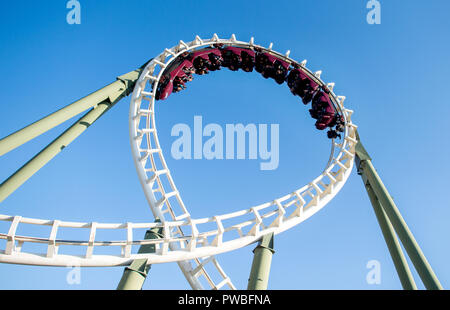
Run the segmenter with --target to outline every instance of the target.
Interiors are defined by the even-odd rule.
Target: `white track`
[[[320,80],[320,72],[313,73],[305,67],[306,61],[299,63],[289,57],[289,52],[283,55],[272,50],[272,45],[266,48],[254,44],[253,38],[248,42],[237,41],[234,35],[229,39],[220,39],[215,35],[210,39],[201,40],[198,35],[194,41],[187,43],[181,41],[178,45],[165,51],[150,61],[141,74],[133,92],[130,107],[130,138],[133,157],[141,184],[154,216],[160,218],[163,223],[122,223],[116,224],[67,222],[56,220],[43,220],[14,216],[0,215],[0,221],[11,221],[8,231],[0,234],[0,239],[6,239],[4,249],[0,249],[0,262],[18,264],[52,266],[120,266],[129,265],[135,258],[147,258],[149,264],[177,262],[193,289],[202,289],[206,285],[213,289],[219,289],[223,287],[236,288],[220,266],[214,255],[238,249],[258,241],[264,235],[270,233],[278,234],[299,224],[323,208],[341,189],[350,175],[354,161],[356,140],[355,133],[357,127],[351,121],[352,111],[343,107],[344,97],[333,94],[333,83],[327,85]],[[321,85],[330,88],[332,102],[345,118],[345,130],[339,144],[332,139],[332,149],[329,162],[323,172],[308,184],[284,196],[263,204],[232,213],[197,219],[192,218],[183,202],[172,178],[159,143],[155,120],[155,94],[152,90],[152,83],[157,83],[166,66],[183,52],[208,46],[214,43],[232,44],[243,47],[258,47],[291,63],[298,63],[304,72]],[[58,230],[65,227],[78,228],[89,229],[89,238],[76,241],[57,239]],[[16,232],[20,224],[48,226],[48,237],[19,236]],[[163,227],[164,238],[155,240],[135,240],[132,231],[157,227]],[[96,239],[96,233],[100,230],[122,230],[124,238],[118,241],[101,241]],[[132,248],[143,244],[156,244],[156,252],[151,254],[135,254]],[[40,253],[25,252],[22,248],[26,243],[40,244],[42,249]],[[111,254],[94,253],[97,247],[109,247]],[[57,250],[62,246],[70,246],[71,254],[62,254]],[[213,277],[207,272],[211,267],[217,275]]]

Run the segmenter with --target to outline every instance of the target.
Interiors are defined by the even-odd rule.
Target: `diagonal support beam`
[[[417,287],[400,244],[396,235],[394,229],[381,205],[378,200],[372,188],[368,182],[364,184],[365,186],[376,216],[383,235],[401,283],[404,290],[417,290]]]
[[[24,143],[83,111],[92,106],[93,108],[47,146],[0,185],[0,202],[3,201],[27,180],[39,170],[59,153],[113,106],[131,92],[142,69],[138,69],[127,74],[120,76],[117,81],[94,93],[68,106],[5,138],[0,141],[0,155],[5,153]]]
[[[66,147],[107,111],[112,106],[117,102],[110,103],[106,101],[100,104],[95,108],[92,109],[77,121],[69,128],[58,137],[40,152],[31,159],[0,185],[0,202],[3,201],[32,176]]]
[[[118,99],[128,95],[132,90],[136,81],[145,65],[138,69],[118,77],[116,81],[67,106],[15,132],[0,140],[0,156],[1,156],[42,134],[62,123],[90,108],[94,107],[100,103],[105,101],[114,102]]]
[[[358,142],[356,146],[356,164],[358,169],[358,173],[362,176],[365,181],[365,184],[369,183],[378,201],[386,214],[389,221],[392,225],[398,237],[402,243],[406,251],[419,275],[426,288],[430,290],[439,290],[443,289],[440,283],[426,258],[414,237],[389,193],[375,169],[367,152],[360,141],[358,133],[357,134],[357,138]]]

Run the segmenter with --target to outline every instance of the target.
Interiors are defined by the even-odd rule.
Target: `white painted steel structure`
[[[0,222],[10,222],[8,231],[0,233],[0,240],[4,238],[4,248],[0,250],[0,262],[18,264],[52,266],[119,266],[128,265],[136,258],[147,258],[149,264],[177,262],[192,288],[201,289],[208,285],[211,289],[235,288],[231,281],[219,264],[215,255],[241,248],[257,241],[264,235],[270,233],[278,234],[299,224],[317,212],[333,199],[346,182],[352,170],[355,155],[356,135],[357,126],[352,123],[351,118],[353,111],[346,109],[343,105],[345,97],[333,94],[333,83],[325,84],[320,78],[320,71],[313,73],[305,67],[306,61],[299,63],[289,57],[289,50],[285,55],[272,51],[272,44],[267,48],[255,44],[253,38],[248,42],[238,41],[234,35],[229,39],[221,39],[215,34],[212,39],[202,39],[197,36],[194,41],[187,43],[182,41],[176,46],[163,52],[148,63],[137,81],[131,100],[129,120],[131,148],[139,179],[154,216],[161,218],[161,223],[85,223],[35,219],[18,216],[0,215]],[[217,43],[228,44],[247,48],[258,47],[290,63],[297,63],[309,77],[330,90],[330,97],[337,110],[343,115],[345,122],[345,130],[342,138],[338,142],[333,139],[330,159],[322,173],[308,184],[295,191],[266,203],[236,212],[205,218],[192,218],[182,199],[166,164],[158,138],[155,117],[155,92],[160,78],[165,68],[180,54]],[[19,225],[28,224],[48,227],[48,237],[21,236],[16,233]],[[89,229],[89,238],[84,240],[70,240],[58,239],[58,231],[65,228]],[[163,228],[164,239],[140,240],[134,238],[136,229],[147,229],[158,226]],[[124,239],[116,241],[102,241],[95,238],[99,230],[122,230]],[[144,244],[156,244],[156,252],[151,254],[138,254],[132,248]],[[29,243],[40,244],[42,249],[40,253],[23,251],[23,245]],[[95,253],[101,247],[111,248],[111,254]],[[71,248],[71,254],[65,254],[58,251],[62,246]],[[212,267],[218,276],[212,278],[207,269]]]

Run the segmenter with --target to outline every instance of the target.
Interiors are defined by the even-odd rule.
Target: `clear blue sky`
[[[210,1],[81,1],[81,25],[66,24],[66,0],[53,1],[9,1],[0,12],[0,138],[113,81],[115,77],[132,70],[180,40],[191,41],[197,34],[203,37],[236,35],[239,40],[249,40],[253,35],[257,44],[274,43],[274,49],[283,52],[289,49],[294,60],[308,59],[308,68],[323,71],[323,80],[336,83],[335,93],[347,96],[346,106],[354,110],[354,120],[374,163],[444,287],[450,287],[449,205],[448,186],[450,148],[447,124],[450,108],[444,94],[450,84],[449,1],[381,1],[381,25],[369,25],[366,21],[366,0],[323,1],[226,1],[214,3]],[[328,157],[329,144],[323,132],[316,131],[305,107],[283,86],[261,78],[257,73],[221,71],[197,78],[181,93],[158,105],[157,124],[168,165],[184,200],[194,217],[203,217],[247,208],[276,198],[304,185],[320,173]],[[132,160],[128,135],[128,112],[130,99],[126,98],[0,205],[2,214],[73,221],[122,222],[151,222],[152,218],[137,177]],[[400,284],[360,177],[354,171],[345,187],[329,205],[309,220],[276,238],[269,289],[401,289]],[[173,160],[168,151],[174,139],[170,134],[171,127],[179,122],[192,124],[194,115],[202,115],[204,123],[280,124],[280,164],[276,171],[259,171],[259,160]],[[91,268],[81,270],[81,285],[66,284],[67,268],[34,267],[0,264],[0,289],[115,289],[124,268]],[[3,180],[60,133],[68,122],[0,158],[0,176]],[[238,288],[246,288],[254,246],[219,256],[219,260]],[[189,287],[176,264],[154,265],[143,289],[185,289]],[[367,264],[371,259],[381,262],[381,285],[366,284]]]

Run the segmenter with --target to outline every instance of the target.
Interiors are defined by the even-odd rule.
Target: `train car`
[[[221,50],[223,61],[222,66],[226,67],[231,70],[234,71],[241,69],[246,72],[250,72],[253,71],[255,58],[255,53],[253,50],[236,47],[230,46],[226,46],[228,47],[221,48]]]
[[[282,84],[286,80],[287,72],[288,74],[290,64],[287,62],[271,54],[258,51],[255,57],[255,70],[263,75],[264,78],[273,78],[278,84]]]
[[[341,137],[339,133],[342,132],[344,132],[345,128],[345,124],[344,117],[338,113],[336,113],[334,118],[332,122],[329,124],[330,130],[327,133],[328,138],[333,139],[331,138]],[[333,128],[333,127],[336,129],[330,129]]]
[[[338,113],[334,107],[329,96],[328,90],[319,90],[315,95],[312,101],[312,109],[309,110],[312,118],[316,119],[315,127],[319,130],[323,130],[328,127],[330,129],[327,133],[328,138],[333,139],[341,136],[338,132],[343,132],[345,124],[343,116]]]
[[[180,91],[186,87],[185,83],[192,80],[193,78],[192,74],[195,73],[200,75],[205,74],[211,71],[219,70],[223,60],[221,51],[217,48],[208,48],[181,55],[175,60],[171,64],[165,71],[160,81],[156,94],[156,100],[165,100],[171,93]]]
[[[315,125],[317,129],[322,130],[328,127],[332,127],[335,125],[338,114],[333,105],[329,96],[326,92],[322,91],[318,91],[315,95],[312,101],[312,109],[310,109],[310,113],[313,118],[318,120]]]
[[[246,72],[252,72],[254,68],[255,59],[255,55],[256,55],[255,51],[248,49],[241,49],[241,69]]]
[[[312,99],[314,95],[317,91],[319,89],[319,85],[314,81],[304,72],[298,68],[293,68],[289,73],[287,77],[287,82],[288,86],[293,94],[301,97],[304,104],[308,104]]]
[[[193,80],[192,73],[194,72],[194,68],[192,62],[185,58],[187,57],[180,56],[180,57],[172,62],[168,68],[166,68],[164,73],[160,80],[155,96],[155,100],[165,100],[173,92],[177,92],[185,88],[185,82]]]
[[[193,64],[196,73],[201,75],[206,74],[210,71],[220,70],[223,60],[221,51],[217,48],[207,48],[205,49],[199,50],[189,54],[188,58]]]

